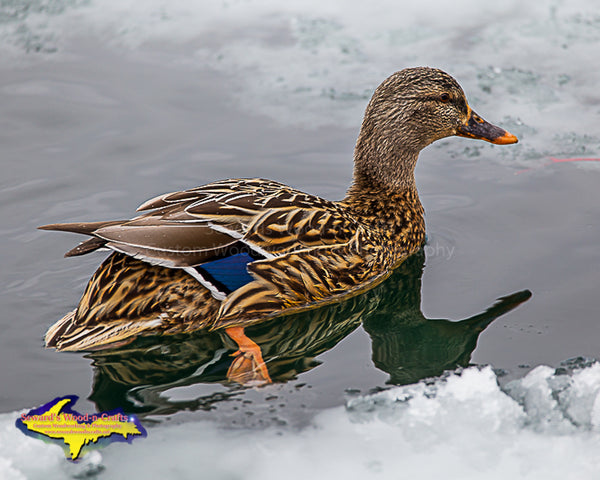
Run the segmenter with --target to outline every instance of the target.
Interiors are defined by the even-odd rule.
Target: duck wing
[[[254,259],[270,258],[295,250],[347,242],[353,235],[355,223],[338,208],[337,204],[299,191],[280,183],[262,179],[235,179],[215,182],[188,190],[165,194],[147,201],[137,209],[144,214],[129,220],[44,225],[41,229],[67,231],[89,235],[93,237],[67,252],[66,256],[83,255],[104,246],[153,264],[177,268],[193,267],[213,260],[226,258],[245,251]]]

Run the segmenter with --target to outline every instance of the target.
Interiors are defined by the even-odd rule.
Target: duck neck
[[[419,152],[411,149],[392,148],[388,151],[363,148],[359,139],[355,153],[355,165],[353,182],[343,202],[362,223],[384,234],[384,236],[404,244],[402,249],[413,252],[421,246],[425,237],[424,211],[419,198],[414,179],[414,171]]]
[[[353,182],[346,195],[344,202],[357,209],[361,209],[361,204],[365,201],[365,197],[378,198],[383,204],[399,197],[411,197],[420,205],[414,177],[414,173],[420,149],[413,148],[401,145],[390,145],[383,141],[368,141],[362,130],[354,152],[354,165]],[[389,203],[386,209],[393,208]]]
[[[392,167],[380,168],[377,160],[366,162],[355,162],[352,184],[347,192],[346,199],[350,200],[358,194],[367,190],[375,191],[383,195],[394,194],[411,191],[416,191],[416,186],[414,176],[414,171],[417,159],[417,154],[408,158],[404,156],[402,161],[388,161],[388,165]]]

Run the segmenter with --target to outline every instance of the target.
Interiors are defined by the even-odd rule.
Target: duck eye
[[[440,101],[444,103],[448,103],[450,100],[450,94],[446,93],[442,93],[440,97]]]

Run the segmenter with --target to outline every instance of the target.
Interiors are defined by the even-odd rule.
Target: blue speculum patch
[[[220,290],[228,294],[255,279],[248,273],[247,265],[257,259],[248,253],[243,252],[237,254],[211,261],[195,267],[198,272],[205,278],[212,283]]]

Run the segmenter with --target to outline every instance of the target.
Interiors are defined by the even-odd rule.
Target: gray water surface
[[[172,43],[144,35],[144,24],[140,19],[141,41],[112,45],[107,35],[79,30],[69,38],[57,27],[54,37],[39,37],[41,48],[25,48],[16,39],[0,70],[0,143],[4,169],[0,178],[1,260],[0,412],[6,412],[41,404],[59,395],[74,394],[86,399],[93,388],[93,360],[80,354],[61,354],[43,349],[42,339],[47,327],[76,305],[88,279],[107,254],[101,253],[63,260],[62,254],[81,240],[73,235],[37,231],[36,227],[46,223],[131,217],[140,203],[160,193],[188,188],[221,178],[256,176],[270,178],[330,199],[341,199],[351,179],[353,148],[369,93],[393,70],[379,73],[353,58],[355,68],[365,67],[366,78],[334,91],[328,86],[336,77],[325,71],[321,91],[310,80],[304,90],[284,75],[281,90],[264,62],[249,66],[239,58],[239,43],[229,43],[225,28],[208,43],[208,29],[201,34],[202,55],[223,55],[221,62],[189,65],[197,52],[192,35],[181,40],[171,24]],[[599,157],[596,133],[600,101],[578,70],[562,71],[555,63],[511,64],[505,57],[479,58],[480,50],[468,41],[458,44],[469,57],[442,65],[461,81],[475,111],[520,136],[520,145],[500,147],[455,137],[435,144],[422,152],[416,178],[425,209],[429,240],[421,288],[421,309],[425,318],[460,320],[484,311],[499,298],[528,288],[534,295],[527,302],[491,323],[481,334],[469,361],[506,370],[517,377],[539,364],[555,365],[574,356],[600,357],[599,290],[600,275],[598,161],[553,163],[550,158]],[[341,404],[348,389],[364,392],[386,387],[391,375],[373,361],[373,336],[358,324],[341,340],[318,353],[315,363],[298,369],[298,378],[259,390],[239,391],[215,382],[191,381],[160,390],[171,403],[183,402],[181,410],[203,409],[186,401],[230,393],[236,401],[215,401],[216,410],[236,422],[254,423],[238,411],[241,403],[262,421],[304,419],[304,412]],[[301,52],[310,51],[302,37],[312,31],[317,66],[325,62],[318,32],[333,42],[340,40],[328,30],[332,25],[310,23],[289,31],[259,16],[252,19],[261,29],[243,28],[243,35],[254,39],[247,57],[271,51],[277,63],[283,48],[297,44]],[[426,40],[393,62],[391,52],[383,63],[398,69],[422,62],[419,56],[435,61]],[[565,35],[565,42],[582,47],[581,59],[598,38],[589,27]],[[76,17],[53,13],[47,17],[49,32],[56,17],[70,25]],[[525,42],[545,36],[532,28],[519,34]],[[565,28],[572,26],[574,14],[567,12],[556,20]],[[99,405],[81,400],[78,410],[95,410]],[[289,71],[311,70],[311,64],[293,64]],[[4,28],[4,38],[21,39],[20,34]],[[503,62],[504,70],[494,70],[491,61]],[[553,46],[555,32],[545,38]]]

